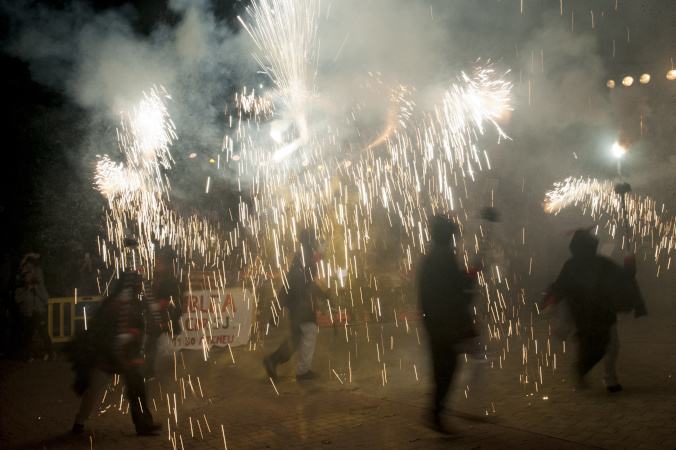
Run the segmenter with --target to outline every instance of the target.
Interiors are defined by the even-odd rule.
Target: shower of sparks
[[[508,138],[497,122],[510,110],[511,83],[490,63],[477,62],[472,71],[462,73],[437,96],[437,104],[425,111],[414,102],[416,88],[384,81],[381,73],[368,74],[358,87],[371,95],[355,98],[377,96],[389,102],[384,129],[360,129],[353,141],[346,144],[339,125],[330,125],[313,115],[314,102],[331,102],[315,85],[318,48],[317,35],[319,4],[313,1],[260,0],[247,9],[251,23],[239,19],[261,52],[255,58],[274,86],[271,92],[257,95],[244,91],[236,97],[236,110],[227,121],[234,131],[223,139],[224,158],[237,173],[237,186],[249,186],[251,201],[240,203],[236,229],[224,236],[226,245],[220,244],[220,257],[245,270],[248,284],[255,289],[271,284],[271,273],[285,274],[294,253],[299,229],[311,228],[324,248],[324,259],[317,263],[318,282],[340,294],[326,306],[337,312],[338,322],[330,315],[333,325],[346,325],[346,340],[350,339],[346,323],[337,324],[348,309],[354,312],[355,299],[379,319],[383,313],[377,283],[372,297],[364,299],[360,286],[374,284],[373,275],[361,276],[366,254],[375,250],[375,238],[389,234],[395,227],[400,230],[402,258],[410,269],[422,256],[429,241],[428,219],[437,212],[452,213],[461,228],[483,205],[472,197],[472,182],[479,173],[490,168],[487,152],[479,148],[479,138],[491,131],[499,139]],[[498,328],[511,319],[517,322],[519,297],[511,292],[505,278],[490,274],[479,278],[485,303],[477,313],[493,342],[508,338]],[[466,266],[472,265],[491,242],[468,234],[455,242]],[[355,100],[344,123],[357,128],[371,105],[365,100]],[[270,312],[276,324],[278,304],[272,298]],[[271,290],[274,295],[284,281],[281,276]],[[221,255],[224,248],[233,249],[232,253]],[[254,332],[265,334],[265,326]],[[213,244],[208,251],[218,251]]]
[[[324,259],[316,263],[318,281],[336,294],[326,306],[333,326],[345,326],[345,341],[353,340],[342,315],[371,313],[378,322],[384,313],[378,282],[371,273],[364,274],[366,255],[376,251],[376,241],[396,229],[400,239],[400,259],[411,269],[424,254],[429,241],[428,219],[436,213],[451,213],[463,232],[482,206],[473,183],[482,171],[490,170],[489,153],[479,147],[481,137],[492,133],[499,140],[509,138],[498,123],[510,111],[511,84],[493,64],[479,61],[471,71],[460,73],[437,97],[436,105],[424,110],[415,103],[416,87],[385,81],[382,73],[370,73],[356,79],[357,88],[343,124],[329,124],[312,108],[316,104],[330,104],[333,100],[315,86],[318,46],[316,34],[319,3],[309,1],[260,0],[247,9],[251,23],[239,18],[261,53],[255,57],[263,72],[269,77],[274,89],[261,95],[242,93],[236,97],[236,108],[227,119],[233,130],[223,140],[224,159],[236,173],[237,185],[249,187],[250,201],[241,201],[236,226],[239,243],[226,233],[234,251],[225,258],[245,272],[248,285],[257,290],[271,285],[268,312],[276,325],[281,314],[275,294],[284,282],[284,275],[296,250],[299,229],[312,229],[323,249]],[[459,255],[466,268],[485,258],[490,271],[479,278],[481,306],[476,309],[477,323],[484,327],[488,347],[503,346],[523,329],[519,317],[522,296],[508,282],[488,255],[497,248],[488,235],[478,238],[469,232],[456,240]],[[361,125],[374,106],[364,99],[375,97],[387,101],[384,126],[377,130]],[[265,338],[267,327],[254,328],[256,341]],[[355,133],[341,133],[345,126],[359,130]],[[374,288],[364,299],[362,286]],[[501,330],[509,323],[509,332]]]
[[[653,258],[658,266],[666,259],[670,259],[671,252],[676,244],[676,218],[667,216],[664,205],[659,205],[650,197],[643,197],[630,192],[626,193],[624,203],[621,195],[616,194],[613,182],[609,180],[601,181],[595,179],[570,177],[565,180],[554,184],[554,188],[545,194],[545,211],[555,214],[572,205],[582,208],[584,214],[590,215],[594,221],[603,226],[611,237],[622,240],[623,247],[635,253],[642,252]]]
[[[174,162],[168,148],[176,137],[174,124],[169,117],[165,101],[171,98],[163,88],[153,87],[149,93],[143,93],[143,98],[131,114],[123,114],[121,124],[117,131],[119,149],[123,153],[125,161],[115,164],[107,154],[100,157],[96,167],[95,183],[100,192],[108,199],[110,210],[107,222],[109,234],[108,238],[120,249],[124,248],[122,242],[125,236],[125,227],[129,222],[138,224],[141,237],[140,264],[152,260],[151,231],[159,231],[161,218],[169,215],[164,199],[168,198],[169,190],[162,173],[162,169],[169,170]],[[116,262],[128,266],[136,263],[134,259],[128,260],[129,252],[122,252]],[[108,254],[103,256],[107,263],[113,260]]]
[[[410,271],[424,255],[430,240],[429,219],[437,213],[450,213],[461,229],[455,243],[459,260],[466,269],[482,261],[485,269],[478,279],[475,317],[485,339],[483,350],[500,356],[500,369],[509,352],[510,341],[518,347],[530,334],[521,313],[525,295],[510,285],[508,274],[492,255],[500,253],[499,245],[491,239],[490,224],[475,234],[471,223],[483,206],[477,179],[490,168],[489,155],[479,140],[489,134],[498,140],[509,138],[498,123],[510,109],[511,83],[492,64],[478,61],[472,71],[462,72],[436,96],[436,104],[424,110],[415,103],[416,87],[383,81],[383,74],[361,74],[356,81],[358,88],[342,125],[331,124],[313,114],[313,103],[332,101],[316,87],[319,3],[314,1],[259,0],[247,9],[252,24],[240,20],[262,54],[254,56],[273,84],[271,91],[242,90],[235,98],[235,108],[225,115],[230,128],[223,139],[218,169],[234,178],[233,185],[245,190],[237,207],[218,217],[201,217],[193,211],[168,206],[170,189],[167,174],[173,162],[169,149],[176,136],[164,100],[169,98],[163,90],[144,95],[141,106],[125,118],[117,136],[126,161],[118,164],[105,154],[97,166],[97,187],[108,198],[110,210],[107,216],[108,238],[100,247],[105,262],[119,271],[134,263],[152,268],[155,249],[150,243],[157,238],[178,251],[182,279],[192,291],[191,269],[206,274],[199,285],[220,293],[233,284],[250,289],[259,305],[264,304],[276,325],[282,313],[275,295],[286,281],[284,276],[298,248],[298,232],[305,227],[313,230],[324,256],[321,261],[306,261],[317,267],[317,281],[335,294],[327,305],[334,326],[345,326],[345,342],[354,341],[355,358],[359,355],[353,325],[354,317],[371,314],[376,322],[395,311],[384,303],[385,282],[368,267],[367,255],[378,252],[377,243],[394,232],[398,237],[394,260]],[[190,320],[207,325],[200,327],[204,359],[211,358],[207,341],[212,330],[225,321],[218,307],[207,313],[196,312]],[[372,104],[362,99],[374,96],[386,101],[384,127],[361,126]],[[140,240],[138,252],[122,251],[122,241],[131,228]],[[539,354],[523,361],[525,374],[539,371],[545,361]],[[384,335],[370,340],[368,323],[363,337],[385,357]],[[253,325],[251,341],[262,344],[267,334],[265,325]],[[341,383],[346,372],[352,382],[352,367],[348,357],[345,367],[332,370]],[[176,402],[168,408],[178,424]],[[346,124],[358,132],[340,134]],[[206,179],[207,186],[216,180],[213,171]],[[385,384],[387,375],[383,361],[382,378]],[[397,352],[390,337],[390,352]],[[419,378],[415,364],[412,377]]]
[[[318,46],[316,35],[319,11],[319,3],[314,0],[301,0],[293,2],[286,0],[261,0],[246,8],[255,25],[247,25],[240,16],[239,20],[264,56],[253,55],[263,70],[274,84],[276,90],[275,95],[293,119],[300,133],[302,139],[307,139],[308,134],[305,111],[309,98],[315,95],[315,87],[314,80],[317,66]]]

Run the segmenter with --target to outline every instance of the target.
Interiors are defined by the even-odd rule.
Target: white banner
[[[189,349],[202,350],[204,343],[208,346],[236,346],[248,343],[254,310],[254,301],[250,291],[240,288],[219,291],[195,291],[183,297],[182,332],[174,338],[174,349]]]

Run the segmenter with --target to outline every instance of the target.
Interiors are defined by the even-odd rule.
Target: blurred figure
[[[45,359],[57,357],[52,349],[52,341],[48,331],[48,315],[47,311],[49,295],[44,284],[43,270],[38,266],[39,254],[30,253],[25,255],[20,265],[17,286],[14,295],[23,319],[22,330],[24,351],[27,362],[32,362],[34,357],[39,354],[33,343],[33,334],[37,334],[42,343],[42,354]]]
[[[98,294],[98,290],[96,266],[90,253],[86,252],[78,264],[78,273],[77,275],[78,283],[76,287],[81,295],[94,295]]]
[[[172,248],[166,245],[159,249],[159,243],[156,243],[155,263],[152,280],[152,284],[144,280],[144,292],[149,308],[149,312],[146,322],[145,365],[145,374],[147,379],[155,379],[155,363],[157,355],[158,339],[168,334],[171,338],[181,332],[181,319],[182,309],[179,282],[173,270],[173,265],[176,255]]]
[[[74,434],[81,433],[109,379],[111,374],[121,374],[125,381],[125,394],[131,410],[131,416],[138,435],[154,435],[161,429],[160,425],[153,423],[152,415],[146,401],[146,395],[143,371],[143,360],[142,347],[145,327],[144,314],[147,309],[142,296],[142,277],[137,273],[128,269],[121,276],[108,297],[103,300],[85,331],[72,341],[69,350],[76,375],[74,390],[83,397],[72,430]],[[126,246],[135,246],[130,239]]]
[[[635,264],[632,272],[631,258],[626,260],[627,268],[624,269],[607,258],[596,255],[598,240],[585,229],[577,229],[573,235],[570,245],[572,257],[566,261],[546,300],[545,307],[566,299],[572,319],[575,325],[578,344],[577,360],[575,365],[576,385],[580,388],[586,387],[584,376],[606,355],[604,381],[609,392],[619,392],[622,388],[618,381],[615,366],[619,349],[619,341],[616,325],[616,312],[634,310],[637,317],[646,314],[642,298],[634,278],[635,272]]]
[[[432,409],[432,425],[437,431],[449,433],[448,429],[442,425],[441,414],[444,408],[444,401],[450,388],[459,352],[459,344],[473,333],[473,325],[468,306],[469,299],[464,293],[466,283],[463,279],[456,260],[454,251],[450,244],[453,234],[457,228],[451,220],[442,216],[435,216],[431,228],[432,246],[423,260],[418,275],[418,295],[425,327],[428,331],[434,376],[435,388]]]
[[[316,269],[315,254],[308,229],[304,229],[299,232],[300,251],[295,255],[287,275],[288,289],[283,286],[280,291],[279,298],[281,305],[289,310],[291,334],[275,352],[265,357],[263,361],[268,375],[273,379],[277,377],[276,367],[288,361],[294,352],[298,351],[296,371],[296,380],[300,381],[319,378],[319,374],[313,372],[311,368],[318,332],[315,302],[317,298],[325,298],[329,296],[315,283]]]

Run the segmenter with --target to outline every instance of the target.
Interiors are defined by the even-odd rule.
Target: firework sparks
[[[587,214],[604,227],[613,238],[621,237],[624,248],[631,243],[634,247],[627,250],[634,252],[641,250],[652,257],[659,266],[666,257],[669,268],[670,254],[676,243],[676,220],[667,216],[663,205],[659,206],[652,198],[638,196],[629,192],[625,194],[625,198],[617,194],[614,185],[610,180],[600,181],[595,179],[570,177],[565,180],[554,184],[554,188],[545,194],[545,211],[555,214],[572,205],[582,208],[583,214]],[[621,233],[623,227],[628,231]]]
[[[159,235],[173,247],[180,247],[188,281],[196,260],[220,275],[203,283],[219,293],[226,285],[224,266],[234,267],[242,274],[241,283],[255,292],[267,283],[278,290],[296,250],[299,228],[311,228],[318,241],[325,244],[324,259],[316,263],[318,280],[337,295],[327,306],[333,322],[332,308],[338,308],[337,324],[345,326],[345,343],[352,339],[347,310],[353,318],[360,305],[379,322],[385,314],[398,313],[383,301],[382,282],[366,270],[365,255],[376,250],[376,241],[396,227],[400,232],[401,256],[409,270],[424,253],[429,240],[428,219],[439,212],[454,212],[461,230],[478,204],[472,197],[472,182],[481,171],[490,169],[487,152],[478,149],[480,137],[494,129],[499,141],[508,137],[497,122],[510,108],[511,84],[489,64],[480,64],[469,74],[461,73],[430,110],[421,110],[414,101],[415,88],[399,84],[385,85],[377,74],[370,76],[364,87],[389,100],[385,130],[358,130],[356,141],[346,144],[337,127],[309,128],[311,105],[320,95],[315,84],[318,44],[316,35],[319,4],[312,0],[297,2],[262,0],[248,8],[251,26],[240,20],[262,53],[256,59],[273,84],[272,92],[243,91],[234,98],[236,107],[229,118],[232,133],[224,137],[218,169],[235,168],[238,185],[250,183],[250,201],[241,200],[228,230],[213,218],[201,218],[196,214],[182,214],[166,206],[170,190],[161,173],[170,169],[173,162],[169,149],[176,136],[161,93],[152,91],[125,120],[117,135],[126,163],[116,163],[105,154],[99,161],[96,186],[107,196],[110,207],[107,219],[109,241],[121,248],[126,224],[133,223],[143,242],[138,254],[106,255],[106,261],[123,267],[139,259],[138,264],[153,264],[154,250],[150,244]],[[504,323],[518,320],[519,295],[511,293],[505,279],[495,267],[496,276],[480,277],[482,303],[476,315],[487,328],[492,343],[508,346]],[[471,235],[458,237],[455,246],[468,267],[487,244]],[[218,313],[190,318],[200,324],[201,346],[205,360],[210,357],[208,349],[211,329],[224,321]],[[358,128],[360,112],[368,106],[363,102],[355,102],[345,122]],[[384,341],[369,340],[367,324],[366,339],[375,346],[378,360],[386,355]],[[335,156],[348,148],[357,150],[348,159]],[[271,301],[271,314],[278,324],[277,306]],[[179,424],[175,398],[172,412],[174,423]],[[352,382],[352,363],[348,357],[346,372]],[[382,384],[387,382],[387,369],[382,361]],[[206,192],[213,181],[213,174],[206,178]],[[272,133],[260,131],[269,122]],[[332,372],[344,383],[337,370]],[[389,351],[395,351],[392,338]]]

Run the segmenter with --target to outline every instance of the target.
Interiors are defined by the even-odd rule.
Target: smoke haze
[[[489,0],[465,1],[344,0],[322,2],[317,33],[320,42],[315,79],[322,121],[341,127],[351,106],[360,101],[370,105],[362,120],[371,124],[374,137],[381,133],[390,102],[361,88],[377,73],[388,85],[403,84],[413,89],[412,98],[422,109],[432,105],[461,71],[469,71],[478,58],[492,61],[513,84],[513,113],[503,127],[512,140],[497,146],[497,136],[489,135],[478,144],[492,152],[495,167],[487,176],[506,210],[534,212],[551,183],[576,174],[603,178],[617,176],[609,146],[619,138],[631,146],[622,170],[636,190],[649,189],[652,196],[668,203],[674,194],[672,185],[660,182],[673,177],[676,130],[672,120],[676,97],[676,83],[664,79],[676,51],[676,7],[665,1],[624,2],[604,1],[522,2]],[[249,24],[251,20],[244,10],[246,3],[173,0],[160,9],[157,20],[132,4],[96,10],[84,2],[65,2],[61,9],[42,3],[22,1],[2,6],[10,31],[2,50],[28,63],[33,80],[62,93],[92,114],[91,127],[79,150],[84,167],[90,168],[95,154],[116,152],[114,127],[119,121],[119,113],[134,107],[142,91],[161,83],[174,98],[169,107],[179,138],[172,151],[180,174],[193,151],[207,158],[220,152],[223,136],[230,133],[223,112],[243,86],[270,88],[270,81],[261,74],[252,54],[261,52],[234,18],[234,10]],[[623,87],[620,80],[630,74],[637,80],[643,72],[652,73],[651,84]],[[194,169],[196,192],[204,192],[204,176]],[[229,10],[230,21],[214,13],[219,8]],[[145,32],[138,32],[138,22],[151,24]],[[615,80],[615,89],[605,87],[608,79]]]

